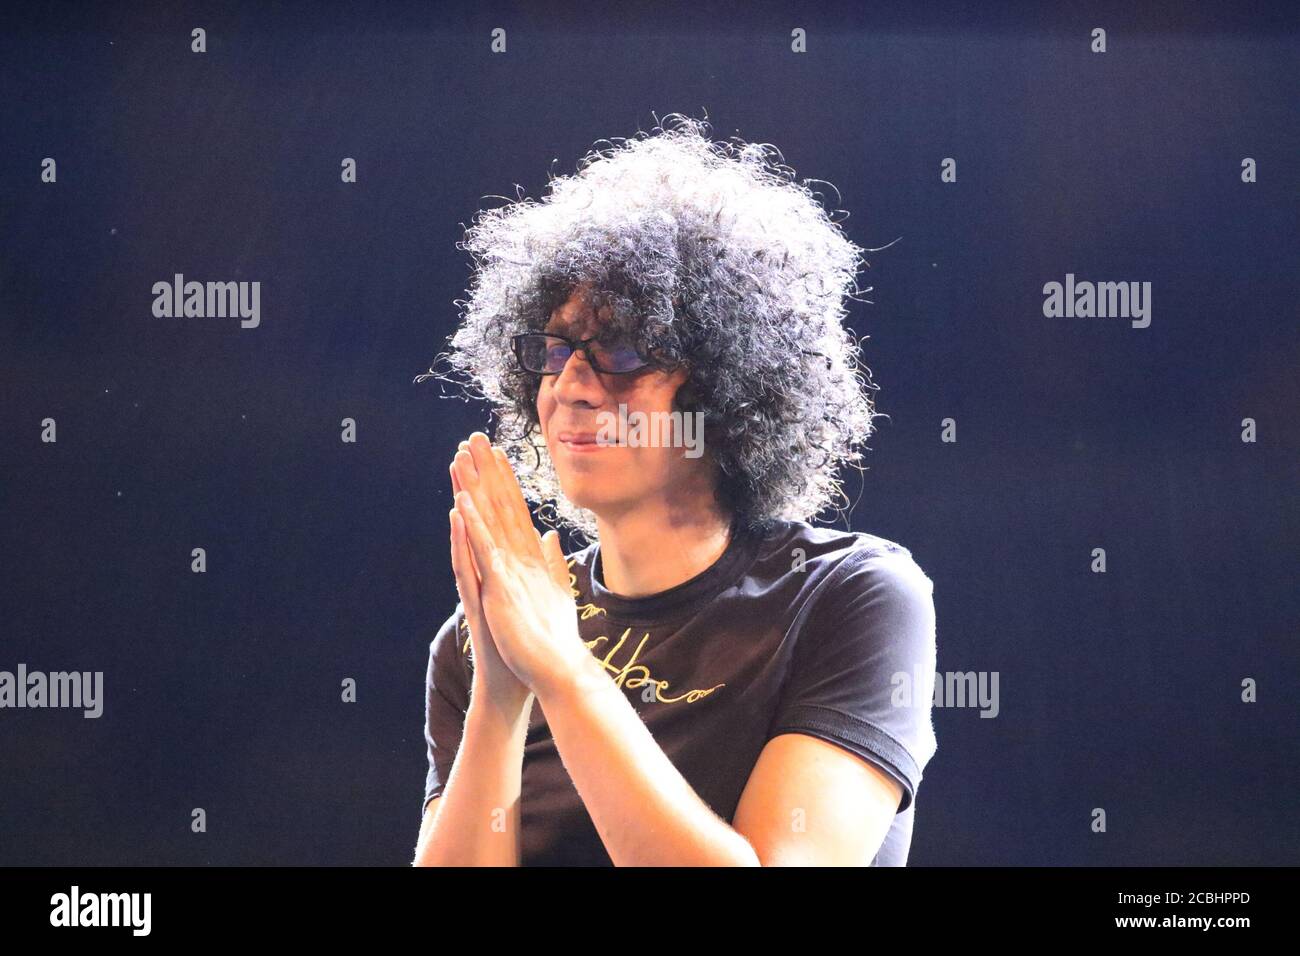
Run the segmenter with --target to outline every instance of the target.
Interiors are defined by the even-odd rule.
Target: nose
[[[598,373],[592,367],[581,350],[575,350],[568,358],[560,373],[545,377],[552,383],[551,387],[556,399],[570,405],[585,401],[592,405],[600,406],[605,389]]]

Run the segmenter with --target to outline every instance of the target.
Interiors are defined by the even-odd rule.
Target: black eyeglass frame
[[[539,371],[528,368],[524,363],[522,354],[523,340],[529,338],[544,338],[557,339],[569,346],[571,354],[580,351],[594,370],[602,374],[619,375],[635,374],[657,366],[656,362],[648,357],[639,349],[635,349],[642,363],[635,368],[619,371],[606,369],[601,366],[590,348],[590,344],[599,340],[601,336],[595,336],[580,340],[576,340],[556,333],[544,332],[527,332],[517,334],[512,337],[512,349],[519,367],[530,374],[545,376],[562,374],[563,368],[553,372]]]

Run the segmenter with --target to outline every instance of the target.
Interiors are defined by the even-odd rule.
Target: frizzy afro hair
[[[538,377],[516,368],[510,342],[515,333],[542,330],[579,283],[588,282],[612,326],[671,365],[686,364],[691,375],[675,397],[676,410],[704,413],[704,447],[720,465],[719,503],[746,527],[761,528],[776,518],[811,521],[843,495],[836,473],[842,464],[856,465],[873,428],[870,371],[857,364],[858,343],[842,323],[844,297],[857,298],[856,277],[864,250],[851,243],[772,145],[709,142],[709,122],[673,113],[653,130],[588,153],[572,176],[550,177],[549,196],[480,211],[457,248],[471,253],[475,265],[460,324],[436,362],[446,360],[452,372],[418,375],[461,382],[469,395],[489,401],[500,423],[492,440],[506,451],[525,494],[546,524],[564,523],[591,541],[597,537],[595,515],[564,498],[537,419]]]

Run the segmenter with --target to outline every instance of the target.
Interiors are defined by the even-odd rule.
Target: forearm
[[[755,866],[761,863],[749,842],[707,806],[664,753],[623,693],[593,656],[590,668],[561,686],[538,693],[538,699],[563,762],[615,866]]]
[[[468,708],[462,741],[443,792],[434,805],[433,825],[421,835],[413,866],[518,866],[520,862],[520,795],[523,752],[532,699],[521,708],[499,708],[485,694],[473,693]]]

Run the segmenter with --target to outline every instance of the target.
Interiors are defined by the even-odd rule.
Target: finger
[[[536,539],[533,535],[533,523],[528,514],[528,506],[524,505],[523,494],[517,493],[515,487],[508,483],[506,472],[514,476],[505,452],[494,448],[483,432],[474,432],[469,438],[469,451],[473,457],[479,480],[499,526],[506,534],[515,548],[528,548]],[[535,550],[534,557],[541,557]]]
[[[456,585],[459,592],[467,621],[476,621],[481,610],[478,578],[469,565],[469,553],[466,543],[465,521],[455,508],[449,512],[451,525],[451,553],[453,569],[456,579]]]
[[[457,509],[465,523],[470,547],[480,574],[483,589],[489,587],[503,569],[503,562],[492,536],[477,508],[477,503],[468,491],[462,491],[456,497]]]
[[[466,530],[462,515],[451,509],[453,566],[457,571],[457,588],[461,596],[464,618],[469,634],[468,644],[475,662],[482,658],[484,652],[481,643],[484,639],[490,639],[483,614],[479,582],[475,574],[465,575],[465,567],[470,563],[470,552],[466,540]]]
[[[553,529],[548,531],[541,537],[541,544],[552,579],[568,593],[571,591],[570,576],[567,561],[563,553],[558,532]]]
[[[533,527],[533,515],[528,509],[528,502],[524,497],[524,489],[519,483],[519,476],[515,475],[515,467],[510,462],[510,457],[502,447],[494,445],[491,452],[497,461],[497,472],[508,495],[519,512],[528,523],[528,527]]]
[[[461,485],[461,492],[473,500],[485,528],[494,540],[504,545],[512,538],[499,521],[496,510],[488,496],[477,462],[471,451],[460,450],[452,461]],[[471,544],[473,539],[471,532]]]
[[[536,541],[539,546],[534,555],[541,556],[540,537],[533,523],[531,514],[521,486],[505,451],[498,446],[493,446],[493,453],[498,465],[498,474],[508,511],[514,515],[514,520],[522,534],[531,533],[526,535],[530,541]]]
[[[457,474],[457,470],[454,463],[449,468],[451,476],[453,491],[453,497],[463,490]],[[475,584],[479,582],[480,578],[477,566],[474,562],[472,553],[466,547],[466,553],[463,557],[473,571]],[[466,447],[466,443],[462,441],[461,448]],[[453,514],[456,509],[452,508]]]
[[[450,470],[451,472],[451,496],[453,502],[455,498],[461,491],[459,477],[456,477],[456,464],[452,461]],[[474,584],[478,584],[478,569],[477,564],[474,564],[474,555],[469,552],[469,546],[465,544],[465,552],[463,561],[468,563],[473,573]],[[460,442],[460,446],[464,447],[464,442]],[[461,531],[464,531],[464,525],[461,525]],[[452,509],[452,514],[455,514],[455,509]]]

